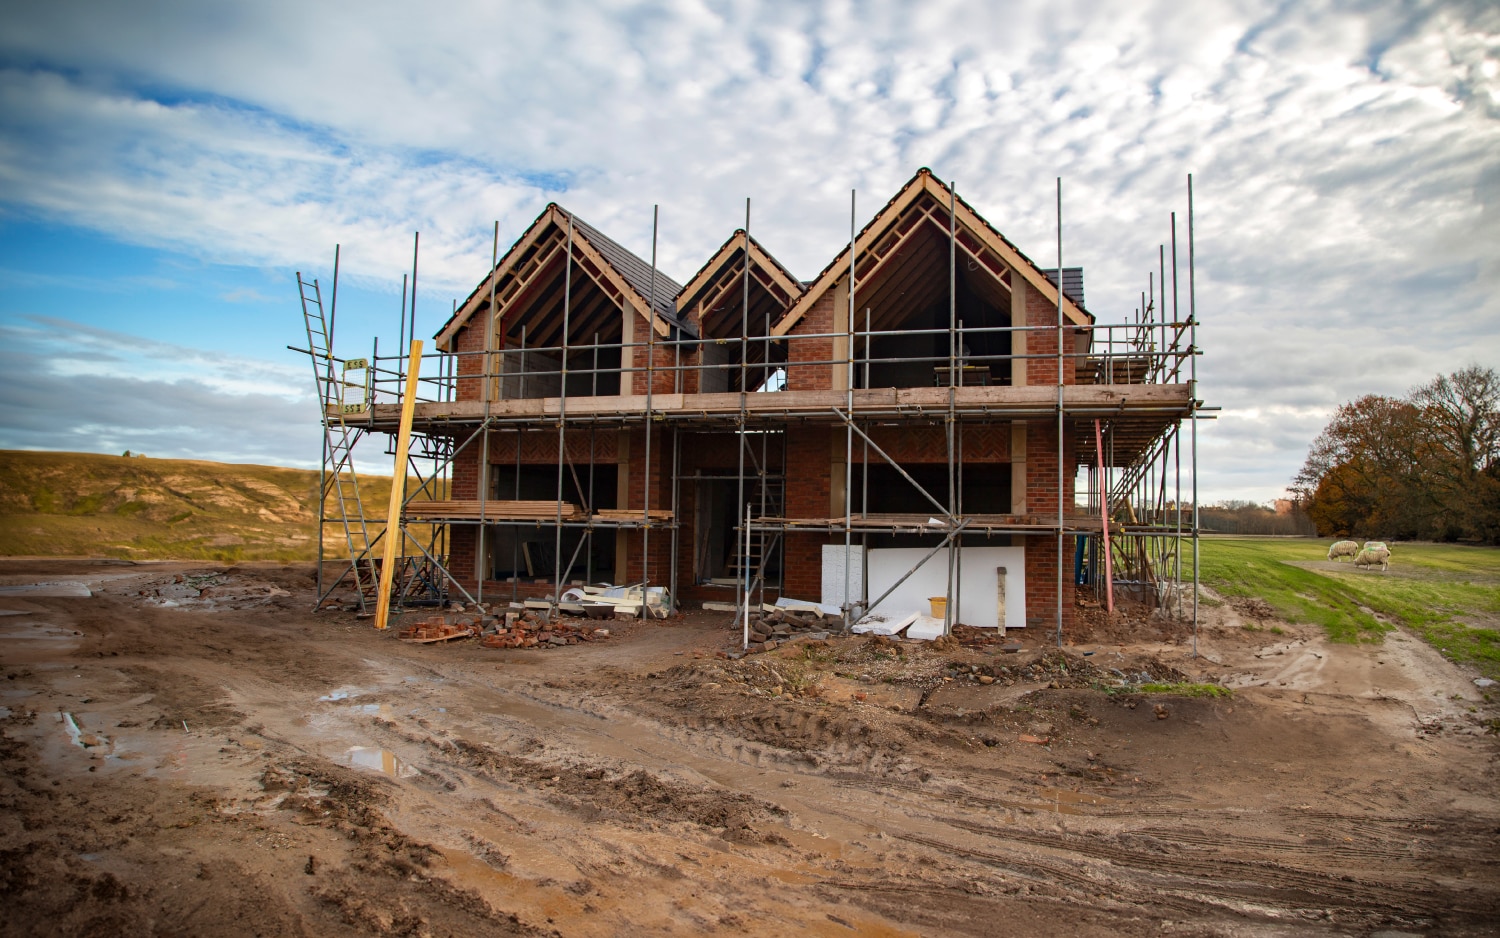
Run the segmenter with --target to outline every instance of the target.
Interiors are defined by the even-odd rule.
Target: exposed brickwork
[[[798,361],[829,361],[833,354],[833,338],[796,338],[788,343],[789,365],[787,371],[787,389],[792,390],[830,390],[832,386],[832,366],[827,364],[797,366]],[[830,289],[812,305],[805,316],[791,329],[792,337],[830,333],[833,327],[834,291]]]
[[[1057,304],[1029,285],[1024,285],[1028,326],[1052,327],[1027,332],[1027,353],[1032,356],[1055,356],[1058,348],[1057,317]],[[1058,381],[1057,358],[1034,357],[1027,360],[1028,384],[1033,385],[1056,385]],[[1075,384],[1076,358],[1065,358],[1063,364],[1064,384]],[[1064,352],[1073,353],[1074,332],[1067,328]]]
[[[471,525],[449,525],[449,543],[448,570],[464,587],[472,592],[476,586],[475,570],[478,528]]]
[[[518,442],[521,450],[522,464],[555,464],[557,457],[557,428],[544,426],[537,429],[518,433],[505,430],[492,432],[489,445],[491,464],[506,465],[515,463]],[[602,429],[595,431],[591,445],[589,429],[569,429],[566,435],[566,452],[575,465],[587,464],[592,444],[595,463],[615,462],[617,435],[613,429]],[[480,444],[477,440],[470,448],[477,453]]]
[[[652,456],[649,477],[646,465],[646,431],[640,430],[632,431],[629,444],[629,490],[626,508],[641,509],[646,507],[646,491],[650,489],[650,506],[652,510],[671,509],[671,435],[658,428],[651,431]],[[652,585],[666,585],[670,582],[671,529],[660,528],[652,531],[649,539],[650,562],[648,571]],[[642,575],[641,551],[643,540],[641,531],[633,530],[626,534],[625,572],[627,580],[638,581]]]
[[[1055,535],[1035,535],[1025,537],[1026,627],[1051,634],[1057,628],[1058,565],[1058,541]],[[1062,613],[1064,631],[1069,630],[1073,622],[1075,590],[1071,570],[1073,540],[1070,536],[1063,541]],[[1033,633],[1032,639],[1045,641],[1045,637]]]
[[[451,497],[455,499],[479,499],[479,468],[481,454],[477,447],[471,447],[456,455],[451,467],[451,480],[450,485]]]
[[[649,379],[654,394],[670,394],[675,392],[674,365],[676,361],[675,347],[657,337],[659,342],[652,348],[641,346],[631,349],[632,368],[636,369],[630,376],[631,393],[641,395],[646,393]],[[645,328],[643,320],[638,341],[645,340]],[[656,369],[648,374],[647,364],[654,360]]]
[[[824,427],[793,427],[786,431],[788,477],[786,483],[786,510],[789,517],[806,518],[828,517],[830,490],[829,467],[830,461],[831,429]],[[790,534],[785,537],[784,592],[789,596],[815,601],[821,600],[821,545],[830,542],[826,534]]]
[[[1030,421],[1027,426],[1027,473],[1026,488],[1027,508],[1030,513],[1053,517],[1058,509],[1058,468],[1057,427],[1055,421]],[[1070,511],[1074,500],[1074,489],[1077,465],[1076,441],[1072,432],[1066,432],[1065,437],[1063,484],[1063,509]]]
[[[1056,421],[1032,421],[1027,424],[1026,498],[1028,512],[1054,518],[1058,508],[1058,458]],[[1058,571],[1057,540],[1054,535],[1039,535],[1025,538],[1028,627],[1051,630],[1057,627],[1057,583]],[[1070,427],[1064,436],[1063,507],[1070,512],[1073,503],[1077,464],[1076,444]],[[1072,538],[1064,540],[1062,589],[1063,597],[1063,622],[1065,630],[1072,623],[1074,588],[1071,572]]]
[[[898,462],[947,462],[947,432],[942,427],[875,427],[866,431],[880,448]],[[965,426],[962,431],[962,458],[965,463],[1008,463],[1010,459],[1010,424]],[[856,437],[853,460],[857,463],[864,460],[864,449]],[[878,453],[871,451],[869,459],[872,464],[883,462]]]
[[[457,400],[464,401],[482,400],[483,386],[483,378],[464,378],[465,375],[483,375],[485,355],[477,354],[484,350],[484,330],[481,315],[460,329],[455,339],[455,350],[461,353],[457,360],[457,371],[459,378],[457,385]]]

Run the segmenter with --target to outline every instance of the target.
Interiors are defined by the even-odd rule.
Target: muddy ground
[[[726,615],[697,613],[669,623],[618,623],[609,641],[547,650],[493,650],[472,641],[408,646],[345,613],[310,614],[311,567],[0,561],[0,933],[8,935],[690,935],[1246,935],[1495,934],[1500,915],[1497,711],[1467,674],[1401,631],[1379,646],[1330,645],[1311,631],[1275,621],[1253,603],[1206,609],[1197,649],[1183,629],[1085,611],[1063,651],[1021,630],[1019,653],[982,643],[944,647],[861,637],[798,644],[735,662],[715,655],[734,646]],[[1138,693],[1139,683],[1207,680],[1235,688],[1228,699]]]

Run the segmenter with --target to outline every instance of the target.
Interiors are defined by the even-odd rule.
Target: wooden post
[[[1101,503],[1102,543],[1106,585],[1107,613],[1114,613],[1112,550],[1109,524],[1110,496],[1104,462],[1100,419],[1096,418],[1094,422],[1095,436],[1095,452],[1099,475],[1101,480],[1100,489],[1102,494]]]
[[[410,346],[409,367],[403,399],[395,458],[395,465],[387,516],[375,624],[376,630],[385,630],[388,626],[391,590],[398,544],[401,538],[400,514],[405,497],[406,466],[414,412],[423,344],[421,340],[413,340]]]

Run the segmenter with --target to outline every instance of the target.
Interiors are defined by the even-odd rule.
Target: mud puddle
[[[362,746],[354,746],[345,751],[345,757],[349,765],[358,768],[376,771],[392,778],[412,778],[421,775],[420,770],[409,764],[393,752],[382,748]]]
[[[15,595],[31,598],[91,598],[95,595],[83,581],[54,581],[28,584],[0,585],[0,596]]]

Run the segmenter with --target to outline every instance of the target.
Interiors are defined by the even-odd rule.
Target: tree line
[[[1386,539],[1467,540],[1490,544],[1500,543],[1500,373],[1476,365],[1438,377],[1401,397],[1368,395],[1341,406],[1313,444],[1291,488],[1322,536]]]
[[[1223,534],[1289,536],[1312,536],[1316,533],[1314,525],[1300,506],[1284,504],[1274,507],[1243,500],[1227,500],[1216,504],[1201,506],[1199,513],[1200,528],[1205,531]],[[1283,507],[1290,510],[1277,510]]]

